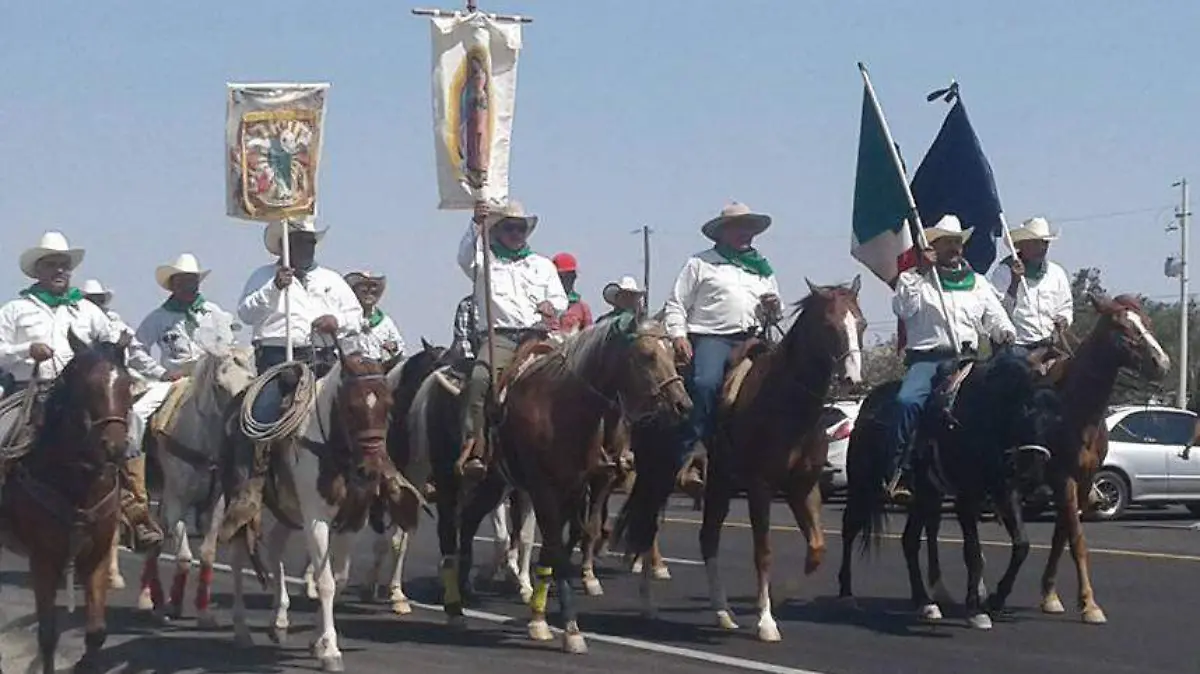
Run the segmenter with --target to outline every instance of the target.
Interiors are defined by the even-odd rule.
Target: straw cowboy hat
[[[770,227],[772,220],[770,216],[753,212],[747,205],[734,201],[724,207],[717,217],[705,223],[701,229],[703,235],[712,240],[716,241],[719,236],[720,229],[726,224],[734,221],[747,224],[754,230],[755,237]]]
[[[523,206],[519,201],[510,199],[502,206],[495,206],[490,209],[486,219],[489,227],[493,226],[502,221],[512,219],[524,221],[527,224],[530,235],[533,231],[538,223],[538,216],[526,213]]]
[[[170,279],[177,274],[196,274],[201,282],[211,271],[201,269],[196,257],[190,253],[182,253],[173,263],[157,266],[155,273],[155,280],[161,288],[170,291]]]
[[[62,233],[55,231],[50,231],[43,234],[38,244],[21,253],[19,259],[19,266],[21,270],[27,277],[36,278],[36,264],[44,257],[57,254],[66,254],[70,259],[70,269],[73,270],[81,264],[85,254],[84,249],[70,247],[66,238]]]
[[[963,229],[960,220],[954,215],[949,214],[942,217],[933,227],[925,228],[924,231],[927,242],[931,244],[937,240],[944,237],[957,237],[965,244],[971,236],[973,228]]]
[[[622,294],[644,295],[645,291],[639,288],[635,279],[630,276],[624,276],[617,282],[613,283],[609,283],[602,289],[602,298],[609,304],[615,306],[617,297]]]
[[[87,279],[80,287],[81,293],[85,296],[104,296],[111,299],[113,292],[109,289],[105,288],[97,279]]]
[[[1032,240],[1050,242],[1056,240],[1059,236],[1051,233],[1050,226],[1047,220],[1041,217],[1034,217],[1023,222],[1021,226],[1010,230],[1010,234],[1014,244],[1019,242]]]
[[[267,249],[272,255],[280,256],[282,252],[283,227],[281,222],[272,222],[266,228],[264,234],[264,242]],[[289,226],[289,233],[307,233],[315,235],[317,243],[321,241],[329,227],[317,230],[314,219],[308,218],[297,221],[287,221]]]
[[[379,284],[381,295],[386,287],[386,275],[382,274],[376,276],[368,271],[356,271],[345,274],[344,279],[349,287],[353,288],[361,283],[374,282]]]

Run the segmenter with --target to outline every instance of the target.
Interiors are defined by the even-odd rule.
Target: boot
[[[456,466],[456,471],[465,482],[474,483],[481,481],[486,474],[486,466],[476,450],[479,444],[476,438],[471,437],[463,445]]]
[[[145,550],[162,545],[163,535],[151,516],[149,510],[148,496],[145,485],[145,456],[143,454],[126,460],[121,470],[122,478],[125,487],[121,495],[121,505],[123,514],[132,529],[133,539],[133,548],[138,551]]]
[[[912,493],[907,484],[907,471],[902,470],[898,470],[891,480],[886,481],[883,486],[885,498],[893,503],[897,505],[906,505],[912,500]]]

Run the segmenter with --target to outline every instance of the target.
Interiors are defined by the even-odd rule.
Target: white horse
[[[163,482],[160,498],[159,516],[176,560],[176,568],[164,615],[163,590],[158,568],[158,549],[147,553],[142,573],[138,607],[143,610],[152,610],[169,619],[182,616],[184,592],[193,559],[185,516],[193,506],[208,523],[200,550],[200,569],[195,606],[200,627],[216,627],[216,621],[209,608],[218,532],[224,509],[217,471],[223,434],[222,422],[227,405],[254,379],[253,353],[248,349],[240,348],[206,353],[197,362],[188,380],[176,383],[175,387],[187,387],[173,395],[182,395],[168,429],[158,429],[153,416],[143,445],[148,457],[152,453],[162,470]],[[169,411],[161,408],[157,414]]]

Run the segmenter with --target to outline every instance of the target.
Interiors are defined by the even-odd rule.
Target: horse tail
[[[886,412],[898,393],[900,381],[892,381],[874,388],[863,401],[851,435],[846,459],[847,481],[846,506],[843,515],[843,535],[852,538],[861,534],[860,550],[863,555],[880,547],[887,522],[886,504],[880,493],[882,484],[886,477]]]

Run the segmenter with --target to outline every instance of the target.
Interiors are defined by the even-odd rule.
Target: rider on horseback
[[[993,271],[992,284],[999,291],[1003,289],[1000,300],[1012,319],[1016,332],[1016,345],[1026,351],[1041,347],[1054,345],[1056,334],[1065,331],[1073,321],[1073,300],[1070,277],[1062,267],[1047,259],[1049,244],[1058,237],[1051,233],[1048,222],[1044,218],[1036,217],[1025,221],[1022,226],[1011,230],[1012,241],[1017,249],[1017,257],[1008,257]]]
[[[497,375],[510,362],[523,337],[552,321],[568,307],[568,299],[553,263],[547,258],[532,252],[526,242],[539,220],[536,215],[527,215],[519,202],[509,201],[504,207],[492,208],[483,202],[476,208],[475,217],[460,244],[458,255],[459,266],[475,285],[475,304],[482,308],[486,299],[482,266],[484,258],[480,234],[484,218],[489,219],[491,256],[492,304],[495,338],[493,346]],[[468,480],[475,481],[484,477],[486,471],[479,434],[483,431],[485,397],[490,386],[488,365],[489,349],[484,336],[477,350],[476,359],[462,394],[462,442],[458,470]]]
[[[558,319],[554,322],[558,332],[566,336],[572,335],[592,325],[593,319],[590,307],[580,296],[575,287],[577,276],[577,260],[572,254],[563,252],[555,255],[552,259],[563,287],[568,299],[568,307]]]
[[[375,276],[368,272],[355,271],[345,275],[345,280],[357,297],[363,313],[363,321],[360,331],[371,338],[372,350],[378,349],[382,352],[369,354],[385,363],[403,357],[405,352],[405,342],[394,320],[380,309],[378,304],[386,288],[386,275]]]
[[[690,421],[684,429],[679,459],[682,463],[690,451],[702,456],[701,448],[713,432],[718,397],[722,387],[730,354],[748,340],[757,336],[766,322],[778,315],[781,309],[778,285],[770,264],[752,245],[754,238],[771,226],[770,216],[752,212],[746,205],[735,202],[724,207],[719,216],[703,225],[701,232],[714,242],[715,246],[690,257],[679,274],[664,308],[666,328],[680,360],[692,364],[686,387],[694,405]],[[694,464],[679,477],[680,487],[695,495],[704,482]]]
[[[918,260],[919,269],[902,272],[896,284],[893,311],[903,322],[907,339],[906,372],[889,417],[887,441],[887,478],[882,486],[886,496],[898,503],[912,498],[907,484],[910,452],[921,414],[932,392],[934,379],[946,365],[956,366],[958,356],[951,335],[955,336],[970,351],[977,350],[981,333],[999,343],[1011,343],[1015,336],[1015,329],[1000,303],[993,287],[984,277],[975,274],[963,257],[963,247],[971,233],[970,228],[964,231],[956,215],[946,215],[935,226],[924,230],[930,247]],[[929,272],[935,266],[949,316],[943,310],[938,291]]]
[[[619,282],[607,284],[602,291],[602,298],[614,308],[598,318],[596,322],[627,314],[636,314],[642,310],[646,292],[638,287],[637,282],[632,276],[623,276]]]

